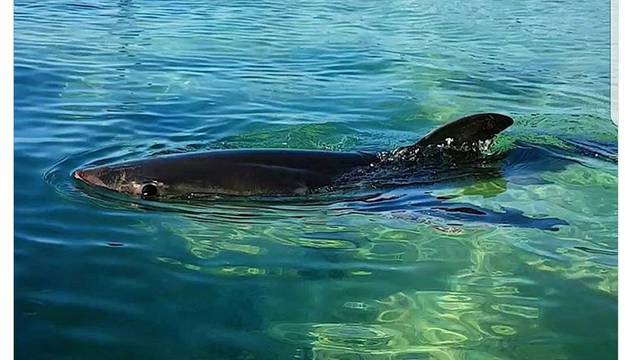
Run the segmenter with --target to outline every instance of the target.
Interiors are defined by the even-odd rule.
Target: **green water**
[[[15,346],[18,359],[617,359],[617,129],[609,117],[609,3],[589,1],[479,1],[297,2],[279,0],[250,2],[150,1],[76,2],[48,1],[16,1],[15,7]],[[386,150],[413,143],[436,126],[469,114],[487,111],[502,112],[515,118],[515,125],[499,138],[491,151],[505,156],[496,175],[467,177],[463,180],[385,188],[366,198],[316,198],[297,201],[251,200],[161,204],[107,197],[78,188],[69,175],[79,167],[174,153],[229,148],[278,148],[335,150]],[[485,215],[459,216],[436,209],[445,206],[473,207]]]

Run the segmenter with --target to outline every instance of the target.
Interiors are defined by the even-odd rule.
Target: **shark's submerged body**
[[[382,153],[310,151],[306,150],[222,150],[200,153],[191,153],[147,159],[111,165],[81,169],[74,172],[73,177],[89,185],[149,200],[185,199],[218,195],[245,196],[292,196],[312,193],[321,189],[330,189],[338,183],[344,184],[346,178],[356,181],[358,177],[348,174],[365,174],[385,161]],[[478,144],[489,142],[499,133],[513,124],[513,119],[504,115],[487,113],[464,117],[434,130],[415,144],[395,150],[391,153],[408,157],[418,157],[429,159],[428,155],[451,151],[446,149],[453,149],[459,153],[463,151],[474,152]]]

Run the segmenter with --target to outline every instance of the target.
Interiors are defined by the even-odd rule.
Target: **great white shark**
[[[139,198],[158,201],[220,195],[241,196],[292,196],[310,194],[322,189],[329,189],[337,183],[344,184],[346,178],[357,182],[358,177],[349,174],[364,174],[380,165],[391,154],[397,157],[426,159],[442,153],[473,154],[478,148],[478,144],[488,144],[498,134],[513,124],[513,119],[508,116],[495,113],[483,113],[463,117],[433,130],[415,144],[386,152],[339,152],[306,150],[268,149],[224,150],[163,156],[116,164],[78,169],[71,176],[88,185],[101,188]]]

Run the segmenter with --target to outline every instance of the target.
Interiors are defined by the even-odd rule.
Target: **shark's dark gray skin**
[[[378,153],[310,151],[306,150],[221,150],[201,153],[187,153],[77,170],[73,174],[74,178],[90,185],[149,200],[177,199],[211,195],[256,196],[286,196],[307,194],[323,188],[328,188],[345,175],[356,170],[361,172],[370,167],[374,167],[385,158]],[[463,149],[468,146],[493,140],[494,136],[513,124],[513,120],[508,116],[492,113],[485,113],[468,116],[447,124],[433,131],[413,145],[394,150],[393,154],[412,154],[447,151],[444,149]]]

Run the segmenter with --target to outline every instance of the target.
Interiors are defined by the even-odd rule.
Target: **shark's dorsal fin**
[[[467,116],[446,124],[432,131],[411,147],[416,148],[424,148],[430,146],[447,146],[458,147],[466,145],[471,145],[492,139],[498,134],[513,124],[513,119],[507,116],[495,113],[484,113]]]
[[[513,119],[504,115],[493,113],[485,113],[467,116],[441,126],[432,131],[415,144],[393,150],[390,156],[381,157],[394,160],[399,159],[411,161],[428,158],[432,155],[455,155],[458,159],[462,156],[475,156],[488,147],[495,136],[513,124]]]

